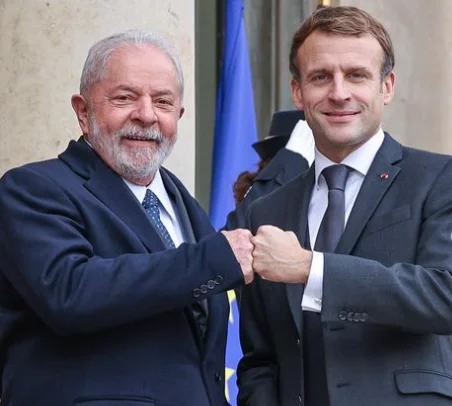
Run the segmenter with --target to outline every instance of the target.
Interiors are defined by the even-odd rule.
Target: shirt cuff
[[[313,251],[313,255],[312,260],[310,271],[306,285],[304,291],[301,304],[303,311],[310,311],[320,313],[322,309],[323,287],[324,263],[324,257],[323,253]]]

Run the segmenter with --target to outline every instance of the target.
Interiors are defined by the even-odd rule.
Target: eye
[[[362,79],[366,77],[365,74],[364,74],[360,72],[354,72],[349,75],[352,79]]]
[[[168,98],[160,98],[156,100],[155,99],[154,104],[155,106],[163,110],[173,110],[175,107],[175,103],[172,99]]]
[[[119,95],[115,97],[116,100],[121,101],[127,101],[131,99],[130,95]]]
[[[326,79],[327,78],[326,74],[320,73],[313,76],[313,80],[316,81],[322,81]]]

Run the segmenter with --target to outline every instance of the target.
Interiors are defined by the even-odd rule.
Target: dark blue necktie
[[[147,189],[142,204],[148,215],[148,216],[157,228],[169,248],[176,248],[175,244],[166,228],[161,220],[160,215],[159,204],[160,202],[157,196],[149,189]],[[205,306],[206,305],[199,302],[194,302],[191,306],[193,314],[198,323],[202,335],[204,338],[207,328],[207,314]]]
[[[321,321],[319,313],[311,312],[303,312],[304,328],[304,352],[305,384],[305,404],[308,406],[330,406],[327,385],[323,341],[323,334]],[[350,168],[344,165],[334,165],[324,169],[322,172],[328,186],[328,205],[319,228],[315,244],[315,250],[321,252],[334,252],[341,237],[344,229],[345,219],[345,197],[344,192],[346,183]]]
[[[341,237],[344,229],[345,221],[345,187],[349,172],[349,167],[342,165],[333,165],[325,168],[322,172],[328,186],[328,205],[322,220],[317,236],[314,250],[322,252],[334,252]]]
[[[147,190],[142,204],[149,217],[156,227],[167,244],[169,248],[176,248],[176,247],[167,229],[162,222],[160,217],[159,204],[159,200],[155,193],[148,189]]]

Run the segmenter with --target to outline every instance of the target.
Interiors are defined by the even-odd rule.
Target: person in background
[[[130,30],[103,39],[91,47],[81,76],[80,93],[71,98],[83,134],[79,141],[71,141],[66,150],[55,159],[29,164],[6,173],[0,182],[0,348],[2,380],[1,398],[3,406],[118,406],[179,405],[213,406],[226,405],[224,382],[226,335],[229,309],[226,291],[253,279],[251,234],[245,230],[214,232],[206,215],[175,175],[162,166],[178,137],[178,122],[183,114],[183,75],[178,55],[168,41],[153,32]]]
[[[272,193],[257,200],[250,206],[246,225],[253,233],[255,281],[242,289],[240,326],[243,357],[238,366],[238,404],[242,406],[448,406],[452,404],[452,221],[452,157],[404,147],[382,130],[383,112],[395,94],[394,52],[390,36],[381,23],[361,9],[338,6],[319,9],[303,22],[293,36],[290,57],[291,83],[293,102],[298,109],[303,109],[315,140],[315,161],[309,170]]]
[[[254,200],[273,191],[294,178],[306,170],[312,162],[314,153],[314,143],[311,131],[305,121],[303,112],[296,110],[275,112],[273,116],[268,137],[252,145],[261,159],[256,172],[245,172],[240,174],[233,188],[234,195],[237,205],[235,210],[229,213],[225,229],[230,230],[244,227],[247,209]]]

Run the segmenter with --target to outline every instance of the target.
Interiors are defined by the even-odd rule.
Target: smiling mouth
[[[124,138],[128,140],[150,142],[150,141],[157,142],[157,140],[149,138],[137,136],[126,136],[122,138]]]
[[[339,112],[325,112],[324,114],[329,117],[344,117],[353,116],[359,114],[359,112],[345,111],[341,111]]]

